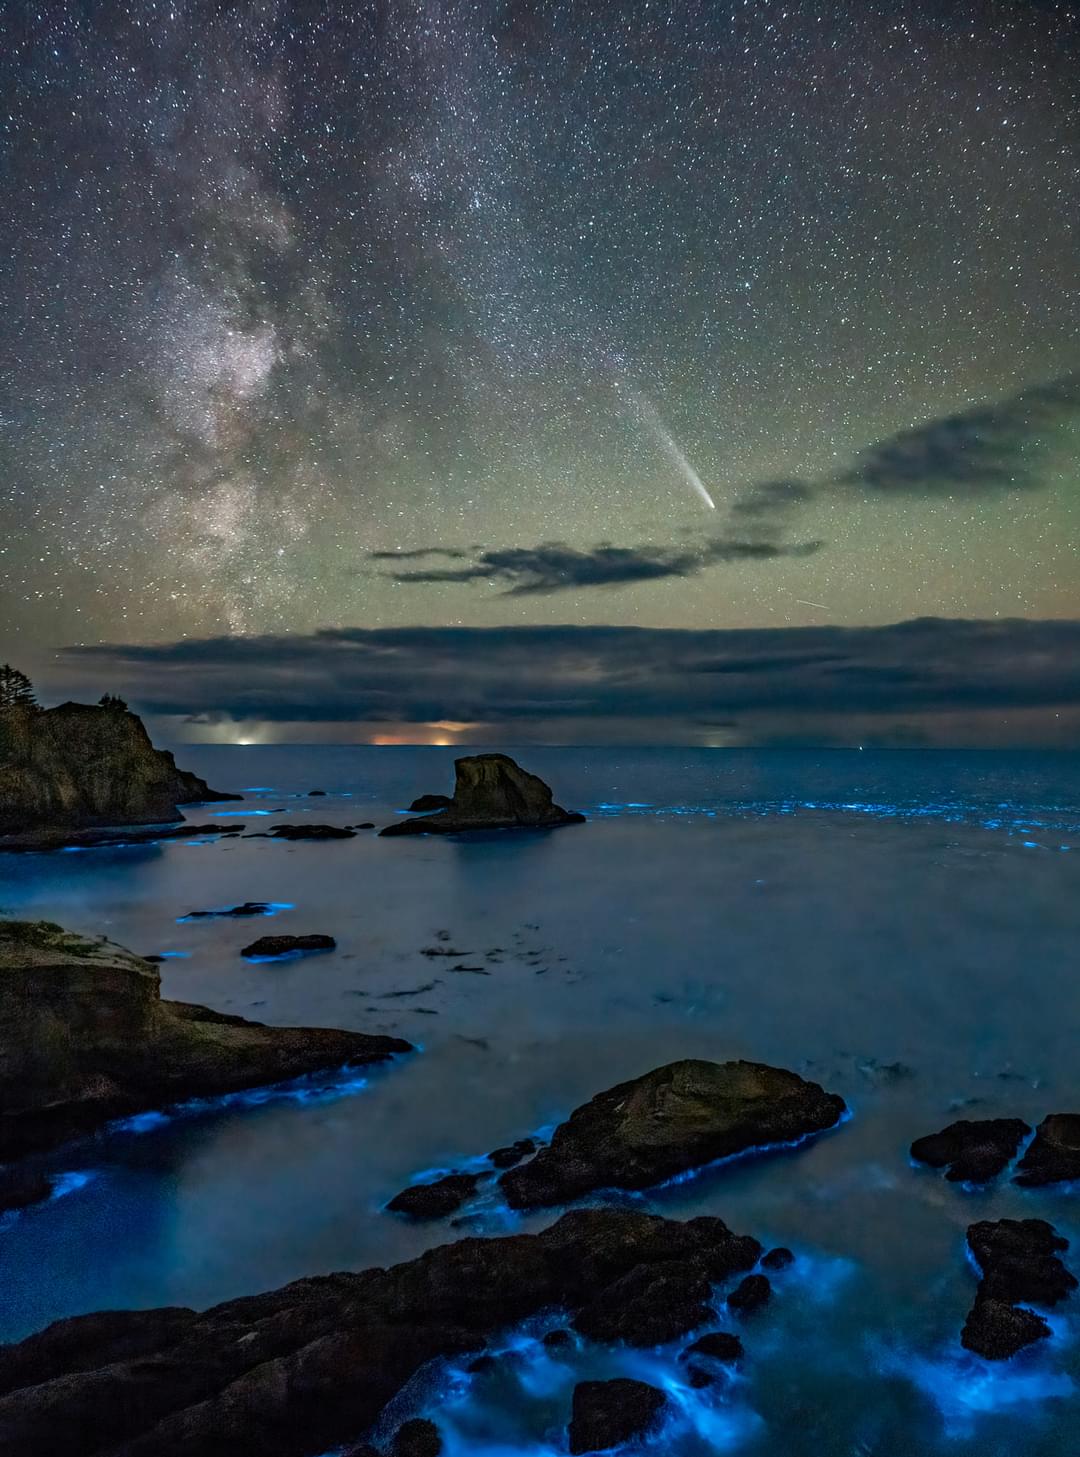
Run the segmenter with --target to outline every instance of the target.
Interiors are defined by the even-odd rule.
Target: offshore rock
[[[298,1280],[274,1292],[230,1301],[200,1314],[184,1310],[121,1312],[63,1320],[21,1344],[0,1348],[0,1450],[26,1457],[275,1457],[298,1457],[365,1440],[387,1404],[428,1360],[478,1353],[497,1332],[553,1306],[576,1313],[637,1267],[686,1261],[707,1268],[714,1253],[735,1238],[718,1219],[698,1218],[683,1224],[632,1211],[593,1209],[570,1212],[540,1234],[466,1239],[434,1249],[400,1266]],[[642,1430],[661,1410],[655,1397],[639,1403],[611,1403],[636,1416],[622,1427],[590,1425],[601,1404],[587,1403],[572,1439],[582,1451],[586,1441],[613,1442]]]
[[[184,824],[169,826],[133,826],[127,829],[74,830],[42,829],[11,835],[0,835],[0,853],[39,853],[70,848],[85,849],[109,846],[121,847],[184,838],[237,835],[245,829],[244,824]]]
[[[571,1422],[567,1430],[570,1454],[583,1454],[602,1451],[624,1444],[647,1433],[656,1425],[667,1402],[664,1392],[646,1383],[628,1378],[618,1378],[607,1381],[580,1382],[574,1390]]]
[[[397,821],[380,831],[381,836],[438,833],[453,833],[515,828],[552,828],[585,821],[583,815],[565,810],[553,803],[552,791],[541,779],[525,771],[511,758],[502,754],[485,754],[455,760],[456,779],[454,795],[445,808],[418,819]]]
[[[51,923],[0,921],[0,1161],[47,1147],[101,1127],[107,1121],[198,1097],[214,1096],[287,1080],[319,1070],[383,1061],[395,1053],[413,1050],[407,1041],[330,1029],[269,1027],[195,1005],[161,1000],[158,968],[107,939],[76,936]]]
[[[962,1332],[961,1341],[966,1348],[990,1360],[1006,1359],[1026,1346],[1051,1335],[1050,1328],[1040,1316],[1025,1307],[1030,1303],[1048,1307],[1058,1304],[1077,1287],[1077,1280],[1057,1256],[1070,1244],[1048,1222],[1038,1219],[1016,1220],[1003,1219],[995,1222],[983,1221],[970,1226],[967,1235],[969,1249],[982,1274],[975,1301]]]
[[[420,796],[409,805],[410,812],[417,813],[428,813],[451,807],[453,803],[452,797],[441,794],[428,793]]]
[[[911,1158],[937,1169],[946,1168],[946,1179],[955,1182],[984,1183],[997,1176],[1016,1155],[1022,1142],[1033,1131],[1022,1119],[958,1120],[937,1133],[918,1139],[911,1146]]]
[[[475,1192],[479,1179],[478,1175],[457,1173],[445,1176],[433,1182],[409,1186],[388,1202],[386,1209],[420,1219],[443,1218],[454,1212]]]
[[[1051,1114],[1039,1124],[1035,1138],[1020,1162],[1014,1182],[1024,1187],[1039,1187],[1052,1183],[1080,1180],[1080,1114]]]
[[[498,1180],[511,1207],[527,1208],[564,1203],[601,1188],[642,1189],[728,1156],[797,1140],[835,1126],[847,1110],[843,1099],[788,1071],[745,1061],[716,1063],[700,1060],[686,1060],[670,1064],[604,1092],[574,1111],[533,1159],[505,1172]]]
[[[336,826],[321,824],[282,824],[273,826],[267,831],[249,833],[245,838],[273,838],[292,841],[309,840],[335,840],[355,837],[355,830],[345,826]]]
[[[336,941],[334,937],[324,934],[310,934],[306,935],[268,935],[260,938],[242,949],[241,955],[245,957],[274,957],[297,953],[303,953],[332,950],[336,948]]]
[[[9,708],[0,717],[0,833],[175,822],[181,818],[178,806],[191,803],[237,799],[241,796],[216,792],[196,775],[178,769],[171,752],[155,749],[139,717],[121,708],[68,703],[49,709]]]

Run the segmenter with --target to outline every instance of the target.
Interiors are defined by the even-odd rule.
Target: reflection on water
[[[1066,754],[788,753],[527,750],[519,757],[593,822],[554,833],[467,841],[358,838],[322,844],[227,837],[5,858],[0,903],[6,913],[43,916],[160,956],[164,994],[266,1021],[398,1033],[425,1052],[365,1074],[363,1094],[333,1083],[241,1098],[55,1154],[53,1173],[95,1177],[0,1226],[0,1337],[18,1337],[57,1316],[107,1306],[210,1303],[311,1273],[397,1261],[461,1233],[543,1228],[558,1211],[510,1217],[489,1189],[466,1212],[466,1227],[410,1223],[382,1212],[387,1199],[416,1177],[480,1165],[486,1152],[554,1122],[595,1092],[677,1056],[752,1057],[788,1066],[844,1095],[855,1115],[842,1129],[792,1149],[721,1165],[626,1202],[679,1218],[707,1212],[800,1256],[771,1306],[747,1327],[742,1373],[703,1394],[688,1387],[674,1353],[547,1352],[527,1330],[496,1373],[443,1372],[438,1391],[411,1393],[409,1415],[435,1403],[455,1454],[558,1452],[575,1373],[642,1362],[673,1399],[672,1425],[651,1449],[687,1457],[725,1449],[813,1457],[931,1451],[1035,1457],[1071,1450],[1080,1414],[1079,1306],[1053,1318],[1054,1339],[1002,1369],[963,1354],[956,1340],[975,1290],[963,1233],[974,1218],[1043,1216],[1076,1239],[1074,1190],[1019,1191],[1006,1180],[968,1191],[909,1164],[908,1144],[959,1116],[1039,1118],[1080,1105],[1071,1030],[1080,1015],[1078,856],[1080,841],[1080,761]],[[280,819],[385,823],[418,793],[449,789],[452,755],[438,750],[187,749],[183,762],[226,789],[251,784],[237,814],[272,809]],[[281,933],[334,935],[338,950],[316,958],[248,963],[249,921],[183,918],[190,909],[248,902],[273,903]]]

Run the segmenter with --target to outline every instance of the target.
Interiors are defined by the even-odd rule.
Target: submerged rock
[[[456,759],[455,793],[445,808],[419,819],[396,821],[379,832],[383,836],[436,833],[452,833],[513,828],[551,828],[584,821],[584,816],[563,809],[553,803],[551,790],[542,780],[522,769],[512,758],[502,754],[486,754]]]
[[[455,1173],[431,1182],[409,1186],[394,1197],[386,1206],[388,1210],[408,1215],[414,1218],[427,1219],[445,1217],[454,1212],[474,1193],[479,1181],[479,1175]]]
[[[554,1306],[575,1313],[638,1266],[683,1262],[707,1269],[713,1254],[735,1238],[718,1219],[698,1218],[683,1224],[624,1210],[589,1209],[571,1212],[537,1235],[466,1239],[434,1249],[400,1266],[298,1280],[279,1290],[227,1302],[202,1313],[183,1310],[116,1312],[61,1321],[21,1344],[0,1348],[0,1450],[27,1457],[146,1457],[297,1457],[364,1440],[392,1399],[428,1360],[477,1354],[497,1332]],[[620,1400],[574,1402],[573,1450],[610,1445],[645,1431],[662,1409],[663,1395],[630,1383]]]
[[[330,1029],[269,1027],[195,1005],[161,1000],[158,968],[106,939],[81,937],[51,923],[0,921],[0,1160],[49,1147],[113,1120],[197,1097],[214,1096],[283,1081],[323,1069],[381,1061],[412,1046],[398,1039]]]
[[[721,1063],[687,1060],[670,1064],[600,1094],[574,1111],[533,1159],[504,1173],[499,1181],[511,1207],[526,1208],[563,1203],[601,1188],[642,1189],[728,1156],[796,1140],[835,1126],[846,1111],[843,1099],[788,1071],[745,1061]]]
[[[572,1416],[568,1429],[569,1453],[582,1454],[603,1451],[624,1444],[649,1432],[656,1424],[667,1402],[664,1392],[644,1382],[627,1378],[618,1378],[606,1381],[588,1381],[577,1384],[573,1396]]]
[[[1040,1123],[1033,1141],[1020,1162],[1014,1182],[1025,1187],[1038,1187],[1053,1183],[1080,1180],[1080,1114],[1051,1114]]]
[[[336,949],[336,941],[334,937],[324,934],[310,934],[308,935],[270,935],[262,937],[242,949],[241,954],[246,957],[272,957],[295,953],[303,953]]]
[[[25,1208],[44,1201],[50,1197],[52,1186],[51,1178],[39,1171],[14,1168],[0,1168],[0,1213]]]
[[[191,803],[238,799],[242,797],[213,790],[200,777],[177,768],[172,753],[154,748],[140,718],[120,707],[67,703],[45,710],[25,706],[5,710],[0,741],[0,833],[173,822],[181,818],[178,806]]]
[[[683,1352],[683,1359],[702,1357],[729,1363],[739,1361],[744,1356],[744,1347],[738,1335],[731,1333],[718,1331],[709,1333],[699,1338]]]
[[[997,1176],[1016,1155],[1022,1142],[1032,1131],[1022,1119],[960,1120],[952,1123],[938,1133],[918,1139],[911,1146],[911,1158],[937,1169],[946,1168],[946,1179],[955,1182],[983,1183]]]
[[[1008,1358],[1026,1346],[1050,1335],[1050,1328],[1041,1317],[1024,1307],[1029,1303],[1045,1306],[1055,1306],[1077,1288],[1077,1280],[1057,1256],[1070,1245],[1048,1222],[1039,1219],[1015,1220],[1004,1219],[993,1222],[983,1221],[970,1226],[967,1233],[968,1248],[982,1273],[975,1300],[960,1338],[966,1348],[993,1361]]]
[[[336,826],[321,824],[282,824],[273,826],[268,830],[249,834],[245,838],[274,838],[293,841],[306,840],[335,840],[355,837],[355,830],[345,826]]]
[[[185,914],[181,919],[186,920],[217,918],[241,918],[270,915],[274,909],[269,903],[253,902],[246,902],[229,908],[191,911]]]
[[[728,1307],[742,1316],[751,1314],[764,1306],[771,1299],[772,1287],[766,1276],[759,1274],[752,1274],[745,1277],[728,1297]]]

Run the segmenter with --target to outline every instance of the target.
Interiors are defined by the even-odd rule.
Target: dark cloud
[[[757,519],[778,516],[813,499],[819,488],[808,482],[795,479],[777,479],[754,483],[737,497],[731,508],[732,514],[738,517]]]
[[[688,577],[721,562],[770,560],[786,556],[809,555],[821,547],[819,542],[783,544],[763,539],[714,538],[691,548],[678,549],[655,546],[621,547],[606,543],[582,550],[558,542],[544,543],[536,547],[480,551],[464,566],[447,568],[433,567],[389,574],[395,582],[414,584],[490,582],[503,586],[503,595],[514,596],[550,594],[561,590],[613,586],[671,577]],[[467,553],[443,548],[431,548],[424,552],[372,554],[374,558],[436,556],[463,559]]]
[[[823,627],[702,631],[613,627],[338,629],[308,635],[192,640],[157,646],[99,646],[68,649],[63,657],[66,691],[121,691],[144,711],[169,716],[212,715],[248,721],[421,724],[447,720],[484,725],[511,741],[524,724],[531,735],[565,740],[590,723],[642,722],[677,739],[695,724],[737,721],[747,742],[798,735],[824,720],[889,722],[974,711],[984,715],[990,736],[1011,712],[1073,710],[1080,706],[1080,621],[979,621],[920,619],[891,626],[860,628]]]

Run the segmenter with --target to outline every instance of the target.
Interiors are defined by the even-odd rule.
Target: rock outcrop
[[[154,748],[140,718],[122,708],[66,703],[50,709],[10,708],[0,714],[0,833],[173,822],[181,818],[178,805],[241,798],[213,790],[197,775],[177,769],[172,753]]]
[[[1015,1182],[1023,1187],[1038,1187],[1053,1183],[1080,1180],[1080,1114],[1051,1114],[1039,1124],[1035,1137],[1019,1164]]]
[[[911,1146],[911,1157],[936,1169],[945,1168],[947,1180],[955,1182],[984,1183],[997,1176],[1016,1155],[1023,1140],[1031,1134],[1031,1128],[1021,1119],[990,1119],[986,1120],[958,1120],[937,1133],[918,1139]]]
[[[477,1175],[465,1173],[453,1173],[430,1182],[410,1185],[388,1202],[387,1209],[419,1219],[443,1218],[456,1211],[475,1192],[479,1179]]]
[[[570,1454],[584,1454],[609,1450],[644,1435],[657,1424],[667,1403],[664,1391],[643,1382],[625,1377],[611,1380],[582,1382],[576,1386],[573,1396],[572,1416],[568,1429],[568,1444]]]
[[[269,958],[303,954],[333,950],[337,947],[335,938],[326,934],[317,933],[304,935],[270,935],[262,937],[242,948],[241,955],[250,958]]]
[[[549,1306],[577,1312],[638,1269],[660,1265],[706,1273],[736,1238],[719,1219],[700,1217],[681,1224],[637,1212],[594,1209],[570,1212],[540,1234],[460,1240],[399,1266],[299,1280],[274,1292],[230,1301],[203,1313],[180,1309],[105,1313],[63,1320],[16,1346],[0,1347],[0,1451],[35,1457],[236,1457],[303,1457],[341,1445],[364,1442],[386,1405],[427,1360],[482,1351],[489,1337]]]
[[[512,1208],[527,1208],[564,1203],[601,1188],[643,1189],[727,1156],[795,1141],[835,1126],[847,1110],[843,1099],[788,1071],[745,1061],[718,1063],[684,1059],[606,1091],[574,1111],[532,1159],[506,1171],[498,1181]]]
[[[355,830],[346,826],[295,823],[276,825],[265,831],[251,832],[244,838],[272,838],[290,841],[311,840],[318,841],[335,840],[355,837]]]
[[[73,935],[50,923],[0,921],[0,1162],[96,1129],[111,1120],[196,1097],[213,1096],[283,1081],[316,1071],[381,1061],[412,1046],[398,1039],[330,1029],[269,1027],[195,1005],[161,1000],[158,968],[112,942]]]
[[[1058,1256],[1070,1244],[1048,1222],[1038,1219],[1004,1220],[984,1221],[969,1226],[967,1239],[971,1255],[982,1273],[973,1307],[969,1313],[960,1339],[964,1347],[990,1360],[1005,1359],[1051,1334],[1049,1324],[1027,1306],[1033,1304],[1048,1307],[1062,1302],[1077,1286],[1077,1281]]]
[[[401,820],[385,827],[379,834],[386,836],[438,833],[446,834],[512,828],[552,828],[585,821],[583,815],[565,810],[553,803],[552,791],[541,779],[525,771],[511,758],[502,754],[484,754],[455,760],[456,779],[454,795],[444,808],[421,818]],[[437,796],[423,796],[424,801],[434,800]]]

